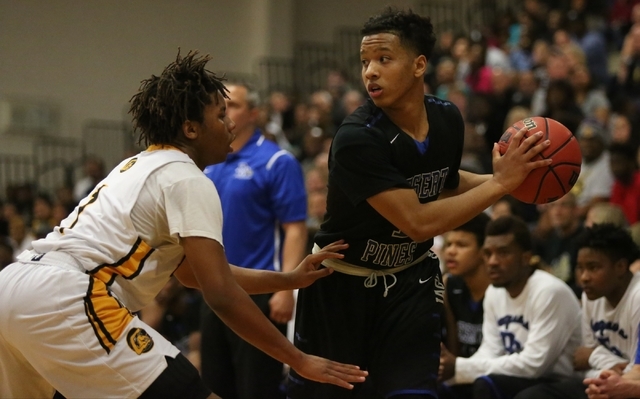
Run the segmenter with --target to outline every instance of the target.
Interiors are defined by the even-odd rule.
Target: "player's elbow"
[[[410,238],[414,241],[420,243],[429,240],[438,235],[432,227],[422,224],[416,223],[412,221],[406,228],[403,232]]]

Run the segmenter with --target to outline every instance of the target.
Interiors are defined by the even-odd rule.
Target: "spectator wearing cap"
[[[576,136],[582,153],[582,162],[580,175],[572,190],[576,197],[580,216],[584,217],[590,206],[599,202],[608,202],[610,198],[614,181],[614,177],[611,170],[609,157],[609,153],[607,147],[609,140],[608,134],[603,125],[594,119],[589,118],[582,121],[577,130]]]

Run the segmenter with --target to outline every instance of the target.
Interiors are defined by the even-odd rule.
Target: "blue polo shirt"
[[[206,167],[204,173],[214,182],[220,197],[223,213],[223,238],[226,256],[231,264],[249,268],[267,270],[281,270],[281,262],[283,234],[280,224],[307,220],[307,199],[302,168],[294,156],[263,136],[260,130],[256,130],[251,138],[240,151],[228,155],[226,162]]]

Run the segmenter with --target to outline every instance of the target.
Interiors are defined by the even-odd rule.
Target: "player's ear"
[[[199,126],[197,123],[190,120],[186,120],[182,125],[182,133],[185,137],[186,138],[192,140],[198,137]]]
[[[427,63],[428,63],[426,58],[424,55],[420,55],[414,59],[414,76],[417,77],[423,77],[427,70]]]

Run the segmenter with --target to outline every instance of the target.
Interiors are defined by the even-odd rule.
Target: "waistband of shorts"
[[[24,250],[17,258],[19,262],[30,264],[49,265],[65,269],[86,272],[79,261],[71,255],[64,252],[56,251],[52,251],[44,253],[39,253],[33,250]]]
[[[329,267],[339,272],[350,275],[356,276],[367,277],[371,276],[372,273],[380,275],[387,274],[395,274],[419,263],[431,255],[431,251],[429,250],[412,262],[408,264],[396,267],[385,269],[371,269],[355,265],[352,264],[339,259],[325,259],[322,263],[324,266]],[[311,253],[316,253],[322,249],[315,243]]]

